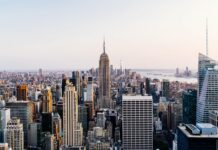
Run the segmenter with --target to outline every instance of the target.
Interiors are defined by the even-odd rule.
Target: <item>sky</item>
[[[205,32],[206,16],[208,19],[209,56],[218,61],[218,27],[218,0],[184,0],[180,1],[176,0],[18,0],[0,0],[0,70],[21,70],[36,69],[40,68],[45,69],[88,69],[94,67],[98,67],[100,54],[102,53],[103,38],[105,37],[106,49],[110,59],[110,63],[115,67],[119,67],[121,59],[125,68],[156,69],[174,69],[178,67],[184,70],[187,65],[190,69],[197,69],[198,52],[205,54]]]

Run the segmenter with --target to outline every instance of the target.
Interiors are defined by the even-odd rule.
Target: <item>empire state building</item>
[[[110,91],[110,73],[109,62],[109,58],[105,51],[105,42],[104,40],[103,47],[103,52],[100,57],[99,66],[99,100],[98,104],[99,102],[99,107],[102,108],[110,108],[111,104]]]

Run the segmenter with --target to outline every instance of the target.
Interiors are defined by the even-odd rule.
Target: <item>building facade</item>
[[[42,112],[45,113],[51,113],[52,111],[52,103],[53,105],[52,97],[52,93],[50,88],[48,88],[43,90],[42,91],[43,96],[42,101]]]
[[[28,85],[22,84],[24,85],[17,85],[17,100],[27,100],[28,98]]]
[[[63,132],[64,132],[63,144],[64,143],[64,145],[71,145],[71,146],[81,146],[82,145],[82,141],[78,141],[78,139],[75,138],[79,137],[79,134],[81,135],[81,138],[83,133],[82,132],[81,126],[78,125],[78,99],[77,99],[77,93],[74,86],[72,84],[66,86],[64,100],[63,100]],[[78,130],[81,130],[81,132],[80,133],[78,133],[79,131]],[[78,126],[81,127],[80,129],[78,129]]]
[[[20,121],[20,119],[14,118],[12,118],[7,124],[7,126],[5,130],[5,139],[7,144],[8,142],[8,147],[14,150],[23,150],[24,148],[24,137],[23,126]]]
[[[207,123],[209,122],[209,111],[216,110],[217,110],[218,106],[218,100],[217,102],[218,96],[218,69],[214,68],[208,68],[206,73],[205,76],[204,81],[202,85],[201,92],[199,96],[199,98],[197,104],[197,122],[200,123],[202,122]]]
[[[213,105],[217,108],[216,100],[217,94],[218,89],[214,88],[214,87],[218,86],[214,84],[217,82],[217,78],[216,71],[215,72],[211,71],[207,71],[215,67],[216,63],[216,61],[200,53],[199,52],[198,63],[198,89],[197,102],[197,106],[196,121],[199,122],[208,122],[208,111],[212,109],[211,106],[213,107]]]
[[[122,129],[123,149],[128,150],[149,150],[153,149],[153,108],[152,97],[150,96],[123,96],[123,101],[122,112],[123,118],[122,125]]]
[[[183,104],[183,123],[188,124],[195,124],[196,122],[196,113],[197,97],[197,90],[193,89],[189,89],[185,91],[184,91],[182,96]]]
[[[33,122],[33,118],[34,104],[32,102],[28,101],[15,101],[13,102],[7,102],[6,104],[6,108],[10,108],[10,112],[11,116],[19,118],[21,123],[23,124],[24,138],[24,146],[26,147],[28,143],[28,128],[29,124]]]

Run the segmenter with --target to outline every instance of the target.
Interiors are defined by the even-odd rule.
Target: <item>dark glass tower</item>
[[[183,92],[182,98],[183,102],[183,123],[190,124],[195,124],[196,122],[196,111],[197,95],[197,90],[193,89],[188,89],[188,90]]]

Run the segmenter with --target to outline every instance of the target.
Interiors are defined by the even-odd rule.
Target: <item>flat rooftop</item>
[[[212,135],[207,135],[209,134],[205,135],[201,135],[203,134],[198,135],[190,134],[192,133],[188,132],[185,126],[178,126],[178,127],[187,137],[192,138],[217,138],[218,140],[218,134]]]
[[[204,128],[215,128],[215,126],[209,123],[197,123],[197,127],[199,127],[203,129]]]
[[[123,101],[152,101],[152,96],[148,96],[134,95],[126,95],[124,96],[123,97]]]

